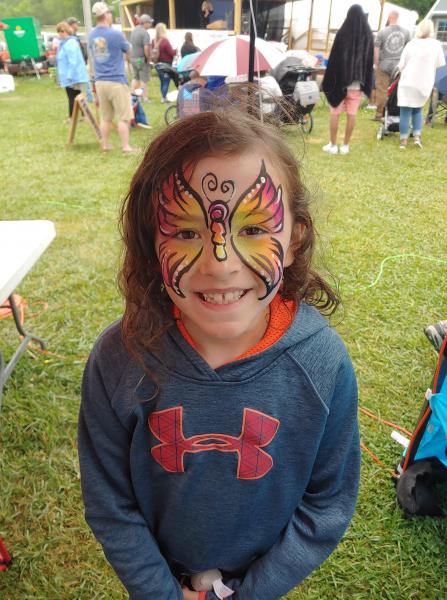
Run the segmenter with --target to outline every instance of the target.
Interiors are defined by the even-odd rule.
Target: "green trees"
[[[424,18],[434,3],[434,0],[393,0],[394,3],[399,5],[408,9],[417,11],[420,19]]]
[[[0,0],[0,17],[33,16],[39,19],[42,25],[52,25],[71,16],[75,16],[82,21],[83,17],[81,0]],[[418,12],[420,18],[424,18],[427,13],[433,4],[435,0],[392,0],[397,4],[401,6]]]
[[[48,25],[53,25],[71,16],[74,16],[83,21],[82,6],[81,0],[0,0],[0,18],[24,16],[32,16],[38,19],[43,26]]]

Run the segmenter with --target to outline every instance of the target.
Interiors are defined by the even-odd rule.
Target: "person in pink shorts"
[[[363,93],[369,98],[372,88],[373,64],[374,53],[373,35],[363,10],[360,5],[352,5],[349,10],[345,20],[335,38],[322,84],[322,87],[330,105],[330,142],[323,147],[323,151],[332,154],[348,154],[351,136],[355,126],[356,116]],[[343,144],[338,148],[337,143],[337,137],[340,115],[343,111],[347,113]]]

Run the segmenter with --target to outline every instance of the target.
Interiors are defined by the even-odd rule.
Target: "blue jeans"
[[[399,123],[400,139],[407,139],[409,135],[409,131],[410,119],[412,120],[413,131],[413,135],[417,136],[421,135],[423,119],[422,113],[423,107],[416,108],[408,107],[400,107],[400,121]]]
[[[161,92],[162,98],[166,98],[168,91],[171,77],[169,73],[156,65],[156,69],[160,82]]]

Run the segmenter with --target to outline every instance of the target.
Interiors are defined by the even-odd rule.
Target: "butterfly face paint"
[[[282,186],[276,188],[271,178],[267,173],[264,162],[262,162],[261,170],[254,184],[242,194],[236,203],[230,218],[232,235],[231,240],[233,248],[243,263],[253,271],[264,283],[266,290],[265,294],[260,300],[268,296],[281,280],[283,272],[284,250],[279,240],[272,235],[283,231],[284,223],[284,206],[282,200]]]
[[[283,271],[284,249],[277,236],[284,229],[284,209],[281,186],[276,187],[262,160],[259,173],[254,182],[234,201],[236,189],[235,181],[231,179],[220,180],[213,172],[207,172],[201,179],[201,195],[190,186],[181,170],[170,175],[164,182],[159,196],[157,209],[160,239],[158,251],[165,285],[173,290],[179,297],[184,298],[180,283],[182,278],[198,260],[203,251],[207,232],[211,239],[214,257],[219,263],[228,260],[228,243],[243,263],[262,280],[266,291],[258,300],[266,298],[281,281]]]
[[[180,281],[183,275],[188,272],[201,255],[203,248],[203,243],[201,239],[186,237],[204,226],[208,229],[208,217],[200,197],[188,184],[180,171],[170,175],[163,184],[159,199],[157,214],[158,218],[159,231],[164,240],[159,246],[159,256],[164,284],[175,292],[179,297],[185,297],[180,288]]]

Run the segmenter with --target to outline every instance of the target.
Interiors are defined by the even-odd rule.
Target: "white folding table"
[[[55,237],[56,233],[54,225],[51,221],[43,220],[30,220],[28,221],[0,221],[0,305],[9,299],[10,306],[18,332],[22,337],[22,341],[8,363],[6,364],[0,349],[0,410],[1,408],[1,397],[4,384],[11,374],[12,370],[29,343],[34,340],[44,349],[45,345],[43,340],[25,331],[19,317],[18,311],[14,301],[13,292],[40,257]]]

